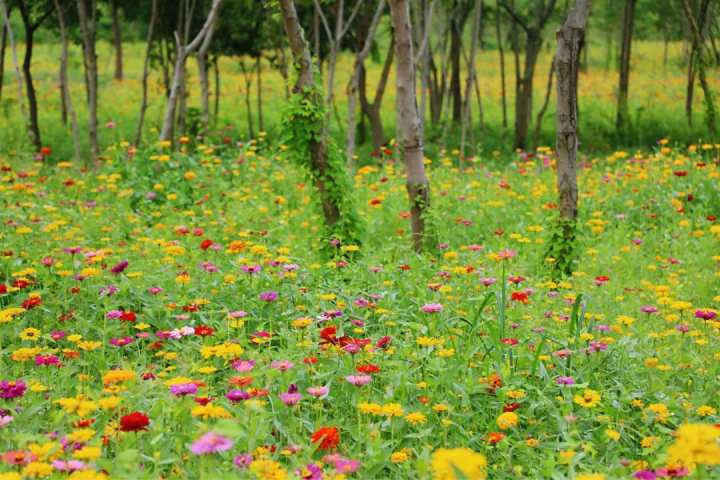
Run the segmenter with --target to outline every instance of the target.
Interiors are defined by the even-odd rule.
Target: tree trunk
[[[157,20],[158,8],[158,0],[152,0],[151,9],[151,13],[146,42],[146,50],[143,67],[142,80],[142,98],[138,123],[135,138],[135,145],[137,146],[141,143],[145,116],[148,104],[148,83],[150,60],[155,32],[155,28]]]
[[[185,65],[187,57],[198,49],[212,28],[217,17],[222,1],[223,0],[213,0],[212,6],[204,24],[194,39],[189,44],[183,45],[177,32],[175,32],[176,48],[176,58],[172,82],[163,120],[163,124],[160,135],[160,140],[167,141],[172,141],[173,137],[175,114],[181,89],[185,82]]]
[[[701,5],[696,17],[688,0],[682,0],[683,7],[692,35],[692,51],[694,51],[694,68],[697,72],[697,76],[704,95],[705,111],[705,118],[706,124],[711,135],[715,135],[717,130],[716,123],[716,108],[714,102],[714,96],[709,83],[706,72],[707,64],[710,52],[704,52],[707,48],[705,44],[704,35],[704,27],[708,16],[709,0],[704,0]]]
[[[503,127],[507,127],[508,123],[507,118],[507,98],[506,83],[505,64],[504,51],[501,31],[500,10],[499,0],[496,0],[496,9],[495,13],[497,45],[499,54],[501,85],[501,94],[502,116]]]
[[[628,125],[629,120],[628,101],[630,66],[632,39],[636,0],[626,0],[623,17],[623,22],[621,46],[619,84],[616,123],[616,128],[618,133],[624,132]]]
[[[63,104],[66,108],[67,115],[70,117],[72,133],[75,161],[79,164],[81,157],[79,135],[79,131],[76,112],[73,107],[69,86],[67,80],[68,37],[67,28],[65,21],[64,12],[62,8],[60,0],[54,0],[55,8],[57,13],[62,46],[60,62],[61,66],[61,85],[60,85]]]
[[[450,38],[451,42],[450,51],[451,69],[450,92],[452,99],[452,118],[454,123],[460,123],[462,119],[462,98],[460,73],[460,61],[462,41],[462,23],[453,18],[451,21],[451,29]]]
[[[379,0],[375,13],[368,28],[367,34],[363,45],[356,55],[353,72],[347,89],[348,101],[348,122],[346,138],[346,156],[349,165],[353,170],[356,141],[357,124],[356,117],[356,107],[360,78],[364,68],[364,63],[370,51],[373,39],[377,25],[385,8],[385,0]]]
[[[361,70],[359,81],[359,96],[363,112],[370,122],[373,146],[376,150],[382,147],[386,142],[383,124],[381,114],[382,101],[387,84],[395,53],[392,41],[386,56],[381,74],[372,104],[367,98],[366,85],[366,71],[364,67]]]
[[[332,235],[338,228],[343,229],[341,218],[341,203],[343,199],[337,196],[350,193],[334,191],[335,183],[339,180],[332,175],[339,173],[332,170],[328,160],[327,138],[325,124],[320,129],[319,139],[316,135],[307,140],[310,153],[310,168],[316,189],[319,193],[321,206],[323,212],[325,223]],[[295,64],[298,70],[297,77],[293,90],[293,95],[301,95],[303,99],[316,107],[320,107],[323,101],[318,93],[313,76],[312,61],[297,15],[294,0],[279,0],[283,18],[283,24]]]
[[[89,0],[89,9],[86,0],[77,0],[79,21],[80,27],[82,34],[84,58],[87,86],[88,118],[88,130],[91,155],[93,159],[97,159],[99,152],[98,142],[97,117],[98,89],[98,73],[96,49],[96,23],[97,9],[96,0]]]
[[[396,87],[399,108],[398,115],[398,123],[403,133],[403,154],[407,177],[406,184],[410,204],[413,241],[414,249],[419,252],[423,250],[426,242],[425,215],[429,207],[430,193],[429,182],[425,173],[423,143],[421,124],[417,108],[415,78],[414,58],[408,0],[390,0],[391,13],[395,36],[395,47],[397,60]]]
[[[259,53],[255,60],[256,60],[255,70],[256,76],[257,103],[258,115],[258,125],[259,131],[264,132],[263,106],[263,102],[262,95],[263,91],[262,86],[262,62],[261,57]]]
[[[7,30],[8,38],[11,50],[18,91],[18,103],[21,114],[26,125],[26,127],[30,141],[34,146],[34,138],[27,113],[24,101],[22,76],[19,63],[16,46],[10,20],[9,11],[4,1],[5,0],[0,0],[0,9],[3,16],[4,25]]]
[[[531,32],[527,37],[525,57],[523,72],[519,79],[518,91],[516,99],[515,140],[515,147],[524,149],[527,145],[527,141],[532,115],[534,71],[539,53],[542,45],[542,40],[538,33]]]
[[[552,58],[550,71],[549,69],[547,87],[543,104],[536,118],[534,135],[533,140],[533,146],[538,148],[542,124],[543,119],[547,109],[548,108],[552,90],[554,73],[555,71],[555,57]]]
[[[38,117],[38,109],[37,98],[32,75],[32,59],[34,44],[34,31],[30,25],[25,25],[25,51],[23,63],[23,76],[25,80],[25,86],[28,104],[29,117],[32,141],[35,148],[39,151],[42,146]]]
[[[3,88],[4,81],[5,61],[5,55],[7,43],[8,32],[8,28],[3,19],[2,36],[0,42],[0,100],[2,100]]]
[[[556,34],[558,44],[554,67],[557,73],[556,143],[557,161],[557,186],[559,198],[559,209],[561,218],[573,222],[577,219],[578,205],[578,192],[576,167],[578,146],[577,129],[578,100],[577,96],[580,53],[583,44],[587,19],[590,9],[590,0],[577,0],[575,6],[569,13],[565,22],[558,30]]]
[[[696,53],[693,46],[690,51],[688,65],[686,90],[685,109],[687,122],[689,127],[692,127],[692,123],[694,94],[694,88],[696,75],[695,68],[695,57]]]
[[[470,55],[468,63],[468,73],[466,81],[465,94],[463,109],[461,132],[461,157],[464,161],[465,153],[466,132],[468,127],[472,128],[470,101],[472,92],[471,90],[476,81],[476,75],[475,60],[477,55],[477,51],[479,31],[482,20],[482,14],[483,4],[481,0],[476,4],[474,20],[472,26]]]
[[[252,111],[251,97],[252,81],[252,73],[248,71],[245,64],[243,59],[240,65],[241,70],[243,74],[245,86],[245,97],[246,115],[248,127],[248,138],[255,138],[254,121]]]
[[[122,39],[121,26],[119,18],[118,0],[112,0],[111,3],[112,30],[113,36],[113,42],[115,53],[115,66],[114,79],[119,81],[123,80],[123,54]]]
[[[220,60],[220,56],[215,54],[213,65],[214,69],[215,91],[214,102],[214,106],[213,125],[217,125],[219,117],[221,92],[221,83],[220,68],[219,64]]]
[[[204,136],[209,131],[210,112],[210,91],[208,65],[208,58],[207,54],[205,55],[198,54],[196,57],[201,94],[201,116],[202,132]]]

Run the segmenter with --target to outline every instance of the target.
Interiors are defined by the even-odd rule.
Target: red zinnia
[[[214,329],[208,326],[204,325],[200,325],[196,327],[195,328],[194,332],[196,336],[209,336],[213,335],[214,331]]]
[[[148,417],[144,414],[140,412],[133,412],[120,418],[120,430],[124,432],[132,432],[145,431],[150,422]]]
[[[209,239],[204,239],[200,245],[200,247],[201,249],[206,250],[213,245],[213,241]]]
[[[529,297],[527,293],[525,292],[512,292],[511,296],[511,300],[519,302],[525,304],[529,303]]]
[[[339,430],[334,427],[322,427],[312,434],[311,439],[312,443],[319,443],[318,448],[322,450],[331,450],[337,447],[340,441],[340,437]]]
[[[361,365],[356,368],[357,371],[361,373],[369,374],[376,373],[380,372],[380,368],[376,365],[372,364],[367,364],[365,365]]]

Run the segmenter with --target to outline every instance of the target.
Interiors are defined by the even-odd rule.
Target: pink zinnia
[[[322,398],[328,395],[329,391],[329,387],[325,386],[315,386],[313,387],[309,387],[307,390],[308,394],[316,398]]]
[[[426,313],[437,313],[442,312],[443,308],[442,304],[436,303],[432,303],[434,304],[428,304],[421,306],[421,310]]]
[[[234,444],[232,440],[228,438],[213,432],[208,432],[193,443],[190,448],[191,452],[196,455],[201,455],[205,454],[223,452],[231,449]]]
[[[372,377],[368,375],[350,375],[346,377],[346,381],[356,386],[363,386],[369,384],[372,379]]]

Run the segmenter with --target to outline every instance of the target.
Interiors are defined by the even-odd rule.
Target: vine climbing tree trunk
[[[566,20],[556,33],[557,45],[554,66],[557,78],[556,136],[557,168],[557,185],[562,236],[561,244],[565,247],[561,251],[561,258],[557,259],[558,265],[564,269],[565,274],[569,273],[575,233],[575,224],[578,212],[577,159],[578,145],[577,129],[578,119],[578,103],[577,90],[581,48],[584,42],[585,30],[592,0],[577,0],[574,7],[569,12]]]
[[[298,108],[290,108],[283,125],[288,130],[293,144],[290,150],[299,162],[305,165],[318,193],[327,231],[332,240],[338,240],[344,242],[359,242],[359,221],[350,196],[350,181],[346,171],[344,159],[337,146],[328,138],[327,129],[328,118],[325,114],[326,105],[315,82],[310,52],[297,16],[294,0],[279,0],[284,28],[297,72],[297,78],[292,90],[291,104],[302,105]]]
[[[410,203],[413,246],[416,251],[422,251],[426,242],[426,234],[425,215],[429,207],[430,195],[430,186],[424,167],[424,154],[421,121],[417,107],[413,47],[408,0],[390,0],[392,23],[395,34],[396,70],[396,88],[398,99],[398,124],[402,132],[403,144],[403,154],[406,171],[406,186]]]

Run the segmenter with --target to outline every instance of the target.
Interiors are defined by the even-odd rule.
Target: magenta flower
[[[181,384],[175,384],[170,386],[170,391],[173,395],[178,396],[193,395],[197,393],[198,389],[197,385],[193,383],[183,383]]]
[[[571,385],[575,384],[575,381],[573,377],[567,376],[560,376],[556,378],[556,384],[559,385]]]
[[[224,396],[233,403],[237,403],[238,402],[247,400],[251,398],[251,396],[249,393],[242,390],[231,390]]]
[[[658,311],[657,307],[651,305],[648,305],[641,307],[640,311],[643,313],[648,314],[654,314],[658,312]]]
[[[695,311],[695,317],[700,319],[707,320],[711,320],[715,318],[717,316],[717,312],[716,312],[712,310],[704,309],[700,309]]]
[[[27,387],[24,381],[20,380],[15,381],[11,381],[3,380],[0,384],[0,398],[7,399],[12,399],[16,398],[21,397],[25,394]]]
[[[234,444],[232,440],[228,438],[213,432],[208,432],[193,443],[190,448],[191,452],[196,455],[201,455],[205,454],[223,452],[231,449]]]
[[[287,392],[279,394],[281,400],[285,405],[289,406],[293,406],[297,404],[302,398],[302,394],[298,393],[296,384],[291,384]]]
[[[37,354],[34,359],[36,366],[53,366],[60,367],[61,365],[60,359],[54,355],[45,355]]]
[[[148,287],[148,292],[153,295],[156,295],[162,292],[164,290],[160,287],[150,287],[149,289]]]
[[[443,308],[442,304],[436,303],[432,303],[434,304],[428,304],[421,306],[421,310],[426,313],[437,313],[442,312]]]
[[[296,476],[305,480],[323,480],[323,472],[321,467],[313,463],[308,463],[304,469],[296,469],[295,474]]]
[[[368,375],[350,375],[345,377],[346,381],[356,386],[363,386],[369,384],[372,379],[372,377]]]
[[[254,368],[255,364],[255,360],[245,360],[239,359],[232,362],[232,366],[236,371],[241,372],[246,372],[250,371]]]
[[[275,301],[278,297],[278,293],[274,291],[266,291],[261,293],[260,292],[259,299],[266,302],[271,302]]]
[[[245,265],[241,267],[244,272],[249,274],[253,274],[258,273],[263,270],[261,265]]]
[[[248,468],[253,461],[253,456],[250,454],[243,454],[235,457],[233,461],[234,465],[238,468],[243,469]]]
[[[123,260],[115,265],[116,266],[112,267],[111,271],[113,274],[117,274],[121,273],[128,267],[129,263],[127,260]]]
[[[360,462],[357,460],[353,460],[342,458],[336,461],[334,466],[337,474],[351,474],[357,471],[360,466]]]

